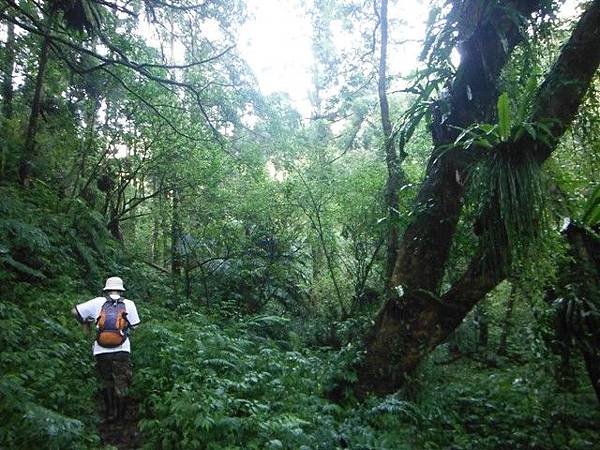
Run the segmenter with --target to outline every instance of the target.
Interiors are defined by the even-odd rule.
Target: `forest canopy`
[[[0,0],[0,416],[0,448],[179,448],[590,449],[599,446],[600,394],[600,74],[600,0],[578,1],[540,0],[324,0],[257,3],[249,0]],[[121,276],[143,322],[131,335],[134,370],[127,417],[110,425],[101,420],[90,343],[69,312],[73,306],[99,295],[106,277]],[[248,52],[261,52],[257,15],[269,9],[273,30],[267,40],[290,43],[292,33],[311,54],[306,62],[307,98],[301,103],[301,74],[283,71],[276,53],[261,58],[291,87],[288,92],[268,89]],[[301,61],[307,55],[289,43],[285,57]],[[297,22],[285,23],[284,9],[298,13]]]

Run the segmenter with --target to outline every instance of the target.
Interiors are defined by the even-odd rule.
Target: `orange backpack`
[[[102,306],[100,314],[96,321],[97,331],[96,341],[103,347],[111,348],[120,346],[126,340],[127,336],[126,331],[129,325],[127,318],[126,308],[122,298],[114,300],[107,296],[107,300]]]

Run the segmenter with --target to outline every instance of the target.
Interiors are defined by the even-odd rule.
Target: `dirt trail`
[[[121,450],[131,450],[141,448],[141,443],[140,434],[137,427],[138,417],[137,418],[138,406],[136,400],[128,396],[127,401],[127,407],[125,411],[125,416],[123,420],[112,423],[108,423],[103,419],[98,426],[98,431],[103,445],[111,445]],[[99,415],[102,417],[102,410],[103,408],[101,400],[98,404]]]

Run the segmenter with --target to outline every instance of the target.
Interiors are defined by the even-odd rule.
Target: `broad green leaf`
[[[534,95],[537,88],[537,80],[536,76],[530,76],[527,80],[525,87],[525,93],[519,101],[518,104],[518,108],[515,117],[516,117],[516,121],[520,122],[525,120],[527,116],[527,112],[531,103],[531,97]]]
[[[591,227],[596,225],[600,220],[600,183],[594,190],[586,205],[582,219],[585,224]]]
[[[511,123],[510,118],[511,113],[510,108],[510,102],[507,93],[504,93],[499,96],[497,104],[498,119],[498,123],[500,136],[503,141],[507,140],[510,134],[510,127]]]
[[[479,138],[478,140],[477,138],[476,144],[481,147],[483,147],[487,149],[492,149],[493,147],[493,146],[488,140],[483,138]]]

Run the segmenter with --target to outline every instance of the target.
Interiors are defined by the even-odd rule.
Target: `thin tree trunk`
[[[107,197],[105,205],[105,216],[108,212],[109,218],[108,225],[108,229],[114,239],[122,243],[124,238],[121,227],[120,220],[120,213],[123,193],[121,187],[119,186],[111,193],[107,193]],[[123,183],[123,179],[119,179],[119,185]]]
[[[368,261],[366,261],[365,267],[359,272],[357,276],[357,280],[355,284],[355,302],[354,306],[358,306],[358,303],[365,292],[366,284],[368,280],[370,275],[377,256],[383,244],[384,240],[382,237],[376,245]]]
[[[200,266],[202,280],[202,284],[204,292],[205,300],[206,307],[210,307],[210,293],[208,285],[208,279],[207,281],[208,276],[205,269],[204,270],[204,266]]]
[[[170,267],[169,261],[169,257],[171,253],[172,233],[172,224],[168,221],[170,202],[167,190],[161,198],[160,206],[161,228],[162,253],[164,260],[161,265]]]
[[[6,120],[11,120],[13,113],[13,75],[15,63],[15,39],[14,24],[10,20],[7,24],[7,37],[4,49],[4,67],[2,85],[2,114]]]
[[[317,210],[316,215],[317,234],[323,250],[327,265],[334,287],[340,308],[342,318],[347,316],[347,312],[342,296],[335,272],[335,267],[334,263],[333,258],[329,250],[326,241],[325,243],[324,231],[321,220],[320,214]]]
[[[310,288],[310,299],[312,304],[316,309],[318,302],[318,290],[314,288],[318,285],[317,284],[322,272],[323,258],[323,253],[321,245],[316,242],[310,235],[310,230],[308,234],[308,239],[310,243],[311,256],[312,280]]]
[[[33,98],[24,147],[19,168],[19,173],[20,181],[23,186],[28,186],[32,176],[35,163],[36,155],[35,141],[41,109],[45,75],[49,55],[50,39],[50,30],[53,23],[56,10],[52,6],[47,21],[47,28],[44,35],[40,49],[38,61],[38,70]]]
[[[173,196],[172,201],[171,247],[171,269],[174,279],[179,278],[182,266],[180,250],[181,238],[180,209],[180,199],[178,190],[174,189],[172,192]]]
[[[185,289],[186,300],[189,300],[191,296],[191,289],[192,283],[191,276],[190,263],[187,257],[184,266]]]
[[[94,166],[90,171],[85,182],[81,188],[81,192],[85,192],[89,187],[93,181],[99,182],[99,173],[101,166],[102,162],[106,159],[110,151],[110,144],[106,144],[101,156],[97,160],[94,165]],[[102,126],[103,131],[107,132],[109,127],[111,108],[112,104],[106,97],[105,102],[106,107],[105,112],[105,120]],[[108,198],[111,189],[109,186],[105,186],[99,189],[106,193]]]
[[[501,331],[497,353],[504,356],[508,354],[508,338],[510,331],[512,327],[512,321],[513,311],[515,303],[516,297],[516,290],[514,286],[513,286],[509,295],[503,320],[501,326]]]
[[[322,221],[321,208],[308,184],[300,172],[297,172],[300,178],[307,191],[311,203],[312,211],[309,211],[301,205],[305,213],[309,219],[313,228],[316,232],[320,246],[325,257],[326,263],[334,288],[340,309],[341,317],[347,317],[348,312],[343,299],[342,294],[335,272],[335,266],[332,252],[330,250],[325,239],[325,230]]]
[[[136,172],[132,177],[131,183],[133,190],[133,197],[144,197],[144,194],[142,190],[143,183],[141,183]],[[130,220],[130,237],[132,241],[135,241],[137,234],[137,219],[135,214],[132,214],[132,218]],[[138,143],[135,137],[135,130],[134,133],[134,138],[133,142],[131,146],[133,151],[133,156],[134,160],[137,160],[138,149],[137,147]]]
[[[398,192],[400,181],[402,177],[399,160],[395,145],[387,95],[387,78],[386,74],[388,35],[388,0],[381,0],[381,5],[379,13],[381,43],[378,76],[378,92],[385,151],[388,176],[385,198],[387,211],[388,232],[385,277],[386,283],[386,292],[390,293],[391,279],[398,253],[398,231],[397,216],[399,208]]]
[[[114,195],[108,198],[108,204],[109,220],[108,227],[109,231],[114,238],[118,241],[122,243],[124,240],[123,232],[122,231],[120,221],[120,212],[122,204],[123,193],[120,188],[116,188],[116,198]]]
[[[7,157],[10,151],[9,146],[9,132],[10,128],[9,123],[13,115],[13,75],[15,63],[15,39],[14,24],[9,21],[7,25],[7,37],[4,49],[4,61],[2,85],[2,109],[3,119],[1,124],[3,135],[3,141],[0,145],[1,146],[0,165],[0,179],[3,179],[5,175]]]
[[[157,198],[152,200],[152,207],[151,209],[153,218],[152,219],[151,249],[152,254],[151,257],[154,264],[162,263],[161,258],[161,250],[159,246],[160,232],[160,216],[162,199],[164,195],[160,194]],[[156,190],[156,185],[154,185],[154,189]]]
[[[333,284],[340,309],[341,317],[347,317],[347,310],[344,304],[341,292],[335,272],[335,265],[333,260],[333,256],[329,250],[325,238],[325,231],[322,222],[321,215],[317,206],[313,201],[314,211],[314,218],[312,214],[307,214],[312,225],[316,232],[319,244],[325,259],[328,271]],[[313,194],[309,191],[311,198]]]
[[[489,337],[489,322],[486,311],[482,304],[478,304],[475,308],[475,320],[477,327],[478,333],[478,337],[477,350],[487,353],[487,348]]]
[[[73,198],[77,195],[80,183],[80,181],[85,175],[87,160],[93,145],[96,119],[99,103],[96,99],[91,99],[92,104],[88,104],[86,108],[86,128],[83,139],[81,140],[80,147],[80,151],[79,166],[73,184],[71,195]],[[85,191],[89,185],[86,182],[83,187],[79,192],[81,194],[85,194]]]
[[[160,223],[156,215],[153,219],[151,242],[152,262],[156,264],[160,263],[160,250],[159,245],[160,227]]]

